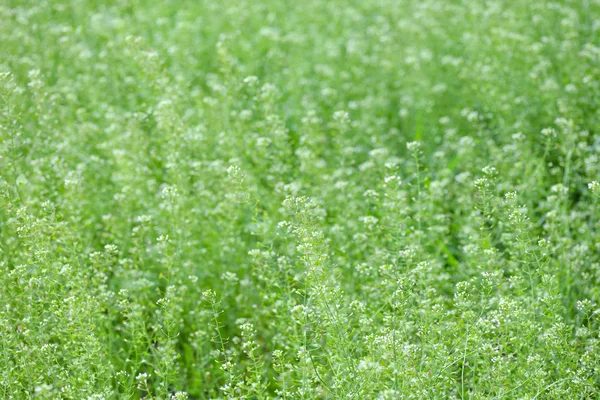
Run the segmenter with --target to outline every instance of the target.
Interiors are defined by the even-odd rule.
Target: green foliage
[[[600,0],[529,1],[465,0],[277,1],[273,0],[191,1],[6,0],[0,6],[0,399],[599,399],[600,390]]]

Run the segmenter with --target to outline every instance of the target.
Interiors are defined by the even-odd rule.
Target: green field
[[[600,399],[600,0],[224,0],[0,0],[0,399],[256,399],[539,399]]]

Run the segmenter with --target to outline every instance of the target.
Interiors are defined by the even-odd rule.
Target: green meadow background
[[[600,0],[302,0],[163,1],[5,0],[0,1],[0,398],[7,399],[600,399],[600,118]]]

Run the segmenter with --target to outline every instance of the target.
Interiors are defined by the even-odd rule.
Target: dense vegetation
[[[358,1],[318,0],[150,1],[128,0],[2,0],[0,8],[0,397],[11,399],[599,399],[600,390],[600,0],[378,0]]]

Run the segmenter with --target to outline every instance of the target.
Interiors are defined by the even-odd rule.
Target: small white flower
[[[164,185],[161,191],[162,197],[165,198],[173,198],[178,196],[178,192],[176,187],[168,185]]]
[[[104,246],[105,251],[109,254],[117,254],[118,252],[118,248],[116,245],[110,244],[108,244]]]
[[[247,76],[247,77],[243,79],[243,81],[246,85],[251,86],[256,86],[258,83],[259,79],[255,76]]]
[[[447,125],[451,122],[451,118],[447,116],[443,116],[445,117],[441,117],[439,120],[440,125]]]
[[[421,144],[420,143],[416,141],[411,141],[413,142],[408,142],[406,145],[407,149],[412,152],[416,152],[420,150],[421,146]]]
[[[376,191],[371,189],[367,189],[363,194],[363,196],[367,198],[376,199],[379,197],[379,193]]]
[[[141,381],[146,381],[148,379],[149,375],[146,373],[141,373],[136,376],[136,380]]]
[[[349,113],[348,112],[343,110],[340,110],[333,113],[333,120],[341,124],[345,124],[349,123],[350,119]]]
[[[167,233],[166,235],[162,235],[157,238],[157,242],[160,243],[168,243],[169,241],[169,236]]]
[[[482,171],[485,175],[490,176],[492,177],[497,175],[498,173],[497,169],[493,167],[489,166],[487,166],[483,168]]]

